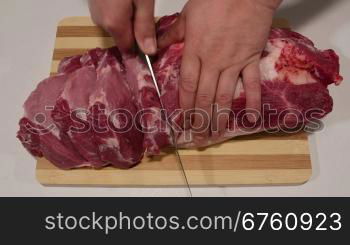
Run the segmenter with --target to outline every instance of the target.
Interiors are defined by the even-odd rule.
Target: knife
[[[192,194],[191,188],[189,184],[188,178],[178,150],[177,139],[176,135],[172,126],[170,123],[171,122],[166,121],[166,122],[170,128],[171,137],[172,137],[174,144],[175,150],[175,154],[178,162],[181,168],[189,193],[190,197],[194,196]],[[153,68],[150,57],[149,56],[145,54],[144,56],[146,61],[146,63],[151,74],[152,80],[156,89],[159,99],[161,107],[162,107],[163,111],[165,111],[165,108],[163,103],[162,102],[161,98],[161,94]]]

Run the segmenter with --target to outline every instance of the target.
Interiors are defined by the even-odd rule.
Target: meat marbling
[[[98,48],[89,51],[83,55],[65,58],[59,63],[58,74],[41,82],[24,103],[25,115],[20,121],[20,129],[16,135],[27,150],[34,156],[45,157],[58,167],[64,169],[87,167],[99,168],[110,165],[120,168],[129,168],[139,163],[144,155],[157,155],[163,148],[173,144],[170,134],[170,129],[166,122],[166,117],[175,115],[172,122],[180,123],[182,116],[179,109],[178,88],[181,60],[184,43],[177,43],[160,52],[153,63],[161,91],[161,98],[166,110],[164,115],[148,69],[139,57],[121,54],[116,47],[103,50]],[[297,128],[322,118],[332,111],[333,103],[327,87],[332,84],[340,85],[342,78],[339,74],[339,59],[333,50],[321,51],[315,48],[313,42],[301,35],[287,29],[271,29],[269,39],[261,59],[262,110],[261,119],[254,125],[246,120],[244,87],[240,79],[232,103],[232,110],[225,134],[214,140],[207,140],[205,147],[234,137],[268,130]],[[196,147],[191,138],[191,131],[180,130],[181,124],[176,127],[179,147]],[[176,19],[177,15],[163,17],[158,23],[158,35],[162,35]]]

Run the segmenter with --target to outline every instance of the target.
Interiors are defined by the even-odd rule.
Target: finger
[[[209,135],[209,131],[212,115],[212,106],[214,102],[219,77],[220,73],[219,70],[214,69],[203,66],[201,72],[199,84],[198,89],[196,96],[196,115],[195,115],[193,128],[198,129],[194,132],[195,140],[198,144],[208,139]]]
[[[235,68],[227,69],[220,74],[219,82],[216,94],[215,101],[216,108],[213,112],[212,127],[212,133],[214,137],[218,136],[224,133],[227,126],[232,107],[232,103],[235,90],[238,81],[239,71]]]
[[[125,29],[123,28],[118,29],[109,31],[110,34],[113,38],[115,42],[117,47],[123,52],[125,53],[129,53],[133,51],[134,43],[135,41],[133,35],[133,29],[131,23],[132,22],[128,23],[125,23]]]
[[[124,52],[130,52],[134,45],[134,40],[132,20],[133,10],[132,4],[125,3],[120,5],[118,9],[117,8],[112,16],[105,16],[101,24],[104,29],[111,35],[119,49]]]
[[[194,109],[195,105],[195,97],[198,85],[201,66],[199,58],[194,54],[185,46],[184,54],[182,60],[181,68],[180,73],[179,99],[180,106],[183,110],[185,112],[184,117],[185,115],[184,121],[185,120],[184,128],[189,129],[191,122],[190,113],[186,113],[186,111],[190,112],[190,110]]]
[[[155,4],[154,0],[134,0],[136,10],[134,18],[134,27],[135,37],[139,47],[145,54],[152,55],[156,54],[157,48],[157,43],[155,31],[154,8],[154,4]]]
[[[180,15],[176,21],[169,29],[169,30],[162,35],[158,38],[158,48],[161,49],[165,48],[171,45],[171,44],[180,42],[184,40],[185,34],[185,15],[183,14],[181,15]]]
[[[261,86],[260,75],[259,62],[257,61],[250,64],[244,68],[242,73],[243,77],[243,82],[246,94],[246,106],[247,112],[251,112],[253,113],[248,113],[248,120],[253,123],[254,123],[259,119],[261,110]]]

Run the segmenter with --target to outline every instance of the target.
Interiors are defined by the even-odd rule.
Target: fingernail
[[[156,41],[155,38],[146,38],[144,41],[144,52],[148,54],[152,54],[156,53],[157,49]]]

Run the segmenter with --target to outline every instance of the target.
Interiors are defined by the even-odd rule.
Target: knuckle
[[[197,105],[202,108],[205,108],[211,106],[213,102],[212,97],[210,94],[206,93],[201,93],[197,94]]]
[[[189,75],[185,74],[181,76],[181,85],[183,89],[187,92],[193,93],[196,92],[197,88],[197,82],[193,75]]]
[[[248,80],[245,84],[246,89],[249,90],[260,90],[261,84],[260,85],[260,80],[258,79],[252,79]]]
[[[117,32],[117,33],[121,31],[122,29],[121,21],[116,18],[105,18],[102,22],[102,26],[109,32],[113,32],[113,33]]]
[[[227,93],[221,93],[223,94],[219,94],[217,97],[217,101],[216,102],[221,105],[227,105],[231,104],[232,100],[232,96],[234,95]]]

